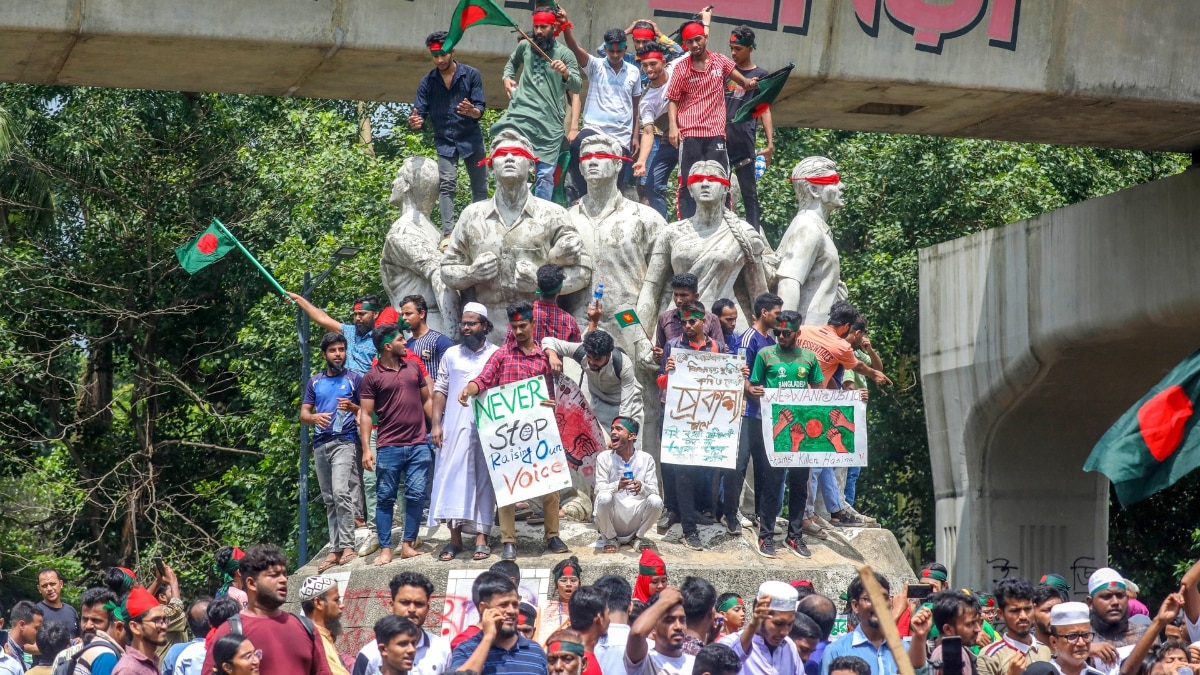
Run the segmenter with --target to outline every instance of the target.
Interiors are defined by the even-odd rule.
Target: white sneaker
[[[738,515],[740,525],[745,529],[749,529],[755,527],[755,522],[743,514],[739,512]]]
[[[380,541],[376,532],[372,530],[357,550],[358,558],[364,558],[369,555],[380,549]]]

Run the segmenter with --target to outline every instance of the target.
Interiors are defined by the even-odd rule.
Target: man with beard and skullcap
[[[582,87],[582,80],[576,56],[564,45],[554,40],[559,19],[552,9],[538,7],[533,14],[532,42],[521,40],[504,66],[503,79],[509,102],[506,111],[490,130],[493,137],[503,130],[515,130],[531,142],[536,160],[535,196],[549,201],[552,197],[556,162],[565,142],[566,93],[580,94]],[[549,60],[540,54],[533,45],[549,56]]]
[[[477,535],[472,560],[483,560],[490,556],[487,536],[493,526],[496,500],[472,409],[456,405],[447,405],[450,394],[462,391],[470,381],[479,375],[488,361],[499,349],[488,341],[487,336],[493,329],[486,306],[472,301],[464,306],[460,327],[462,342],[446,351],[442,358],[433,396],[431,440],[438,451],[438,460],[435,465],[428,525],[434,526],[445,521],[450,528],[450,540],[438,556],[441,561],[453,560],[463,549],[462,530],[468,523]]]
[[[306,619],[284,611],[283,606],[287,599],[287,559],[276,547],[269,545],[257,545],[248,549],[241,561],[240,568],[249,600],[248,608],[211,631],[209,636],[214,643],[222,637],[231,633],[240,633],[265,653],[260,665],[261,675],[331,675],[323,644],[311,622]],[[214,663],[211,651],[204,661],[203,673],[213,673]]]
[[[1087,604],[1090,609],[1090,628],[1095,634],[1089,650],[1094,664],[1101,665],[1107,668],[1117,666],[1123,658],[1120,649],[1134,646],[1147,627],[1129,621],[1128,597],[1124,577],[1114,569],[1105,567],[1095,571],[1089,578]]]
[[[328,532],[331,551],[317,569],[320,573],[334,566],[347,564],[357,557],[354,546],[355,512],[354,495],[360,488],[357,466],[358,456],[358,434],[357,415],[362,375],[346,368],[347,340],[341,333],[325,333],[321,341],[321,352],[327,367],[311,377],[306,384],[301,401],[300,422],[314,427],[316,431],[312,443],[318,481],[327,515]]]
[[[301,586],[299,597],[303,613],[314,625],[321,638],[330,671],[333,675],[350,675],[339,657],[332,634],[340,631],[340,619],[342,612],[342,601],[336,580],[327,575],[317,575],[306,578]]]
[[[625,666],[628,675],[658,675],[662,674],[683,675],[692,672],[695,656],[684,653],[684,645],[686,637],[686,617],[683,597],[678,589],[666,588],[654,597],[631,627],[625,652]],[[648,641],[653,632],[653,642]]]
[[[657,552],[652,549],[648,548],[642,550],[638,568],[639,572],[634,586],[633,599],[639,602],[648,603],[652,597],[660,593],[668,587],[668,577],[664,562]]]
[[[473,583],[472,598],[480,612],[480,633],[460,644],[453,653],[450,671],[471,671],[480,675],[548,675],[546,656],[541,646],[517,632],[520,600],[516,586],[510,578],[499,572],[488,571],[479,575]]]

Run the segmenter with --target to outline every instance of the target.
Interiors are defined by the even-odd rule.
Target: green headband
[[[680,314],[682,319],[686,319],[690,318],[697,319],[703,321],[705,318],[705,312],[699,311],[686,312],[686,313],[681,310]]]
[[[382,310],[381,306],[372,302],[364,301],[355,304],[355,311],[369,311],[378,312]]]
[[[732,33],[730,37],[730,43],[746,47],[753,48],[756,46],[753,39],[747,39],[739,36],[735,33]]]
[[[1040,584],[1045,585],[1063,592],[1070,593],[1070,586],[1065,578],[1057,574],[1046,574],[1041,577]]]
[[[743,599],[739,596],[732,596],[718,606],[717,611],[722,613],[730,610],[734,607],[743,605]]]
[[[660,568],[655,566],[643,565],[639,565],[639,574],[645,576],[653,577],[660,576],[665,576],[665,568]]]
[[[583,659],[585,650],[583,645],[575,642],[564,640],[556,640],[551,642],[547,646],[546,653],[566,652],[571,653]]]
[[[555,288],[545,291],[539,287],[535,292],[538,296],[553,296],[557,295],[561,292],[563,285],[561,281]]]
[[[381,347],[386,346],[393,342],[397,337],[401,336],[401,333],[398,329],[398,331],[389,335],[385,337],[381,340]]]
[[[932,579],[943,583],[947,582],[948,578],[947,574],[943,571],[931,569],[926,569],[921,572],[921,578],[926,579]]]
[[[123,606],[109,600],[103,607],[109,613],[117,620],[128,624],[130,618],[126,610]]]
[[[784,320],[778,320],[778,328],[782,330],[795,331],[799,329],[800,325],[799,320],[788,321]]]
[[[637,434],[638,430],[635,425],[634,421],[626,418],[618,418],[617,421],[619,425],[632,434]]]
[[[523,321],[532,321],[533,317],[532,310],[528,311],[517,312],[512,316],[508,317],[510,322]]]

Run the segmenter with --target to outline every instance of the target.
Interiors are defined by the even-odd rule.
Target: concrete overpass
[[[1200,146],[1200,81],[1192,75],[1200,57],[1200,4],[1171,0],[891,0],[719,0],[714,40],[721,47],[728,27],[747,22],[759,33],[759,63],[771,69],[794,61],[798,66],[775,112],[777,123],[785,125],[1149,149],[1190,151]],[[411,100],[418,78],[431,66],[422,44],[425,34],[449,26],[454,0],[13,0],[0,4],[0,81],[394,101]],[[596,44],[605,28],[628,25],[634,17],[654,17],[668,32],[700,5],[700,0],[574,0],[566,3],[580,32]],[[502,27],[480,27],[467,33],[459,57],[484,69],[491,107],[505,106],[499,74],[514,37]],[[519,23],[528,24],[532,0],[500,0]]]

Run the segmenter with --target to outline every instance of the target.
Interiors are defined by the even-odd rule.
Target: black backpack
[[[119,657],[120,655],[116,648],[111,644],[106,641],[102,640],[83,647],[78,653],[62,662],[54,669],[53,675],[74,675],[77,666],[82,655],[96,647],[106,649],[113,654]]]
[[[311,620],[303,616],[297,615],[292,615],[300,621],[310,639],[315,642],[316,638],[316,633],[315,626]],[[236,633],[244,635],[243,625],[240,618],[240,612],[227,619],[230,626],[230,633]]]
[[[620,378],[623,368],[624,353],[622,349],[618,348],[614,348],[611,357],[615,375]],[[573,360],[582,365],[586,352],[584,346],[580,345],[572,355]]]

